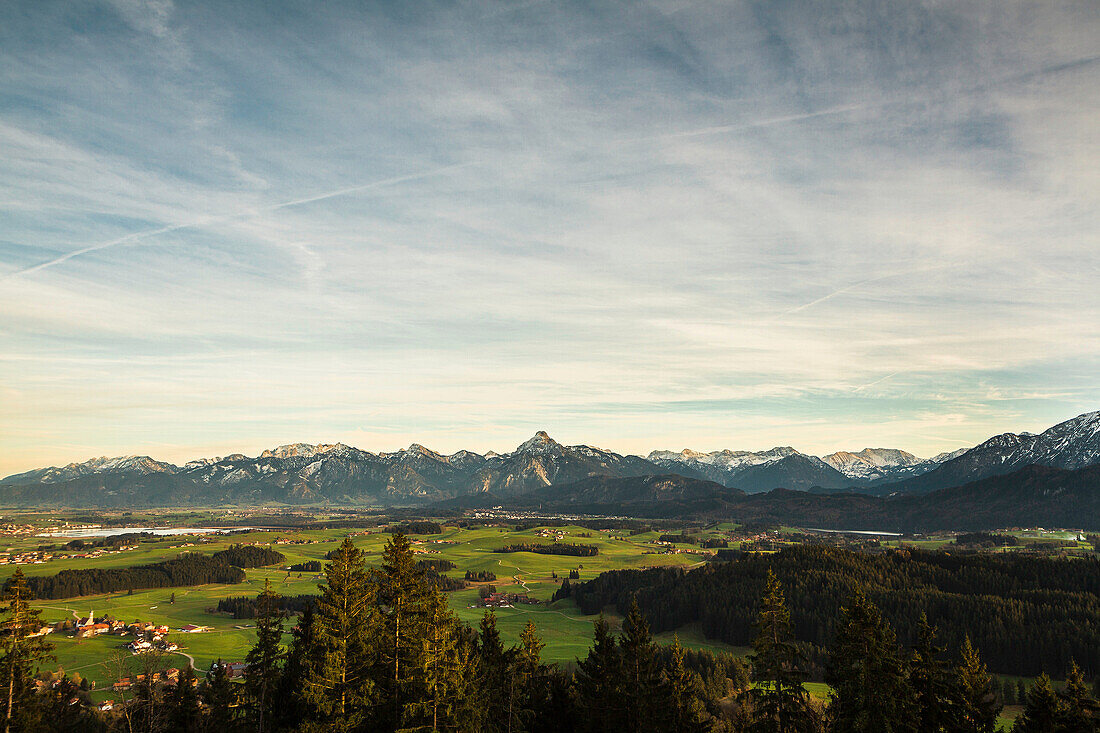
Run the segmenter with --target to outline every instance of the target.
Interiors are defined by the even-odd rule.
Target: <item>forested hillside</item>
[[[747,554],[732,562],[716,563],[688,572],[677,569],[623,570],[607,572],[586,583],[567,585],[558,593],[572,596],[585,613],[594,613],[611,604],[624,613],[635,598],[657,632],[699,622],[707,636],[738,645],[749,644],[757,601],[769,568],[779,577],[789,602],[796,639],[807,644],[811,658],[822,660],[822,650],[834,636],[841,607],[861,587],[906,641],[911,640],[921,613],[926,613],[949,649],[959,649],[967,634],[992,670],[1012,674],[1059,673],[1075,658],[1088,675],[1100,670],[1100,563],[1093,559],[1059,559],[1010,554],[953,554],[913,550],[894,551],[875,556],[822,547],[790,547],[776,554]]]

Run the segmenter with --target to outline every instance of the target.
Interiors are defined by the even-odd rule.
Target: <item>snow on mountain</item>
[[[484,491],[505,497],[600,476],[614,478],[676,474],[752,491],[786,488],[864,489],[870,492],[928,491],[1009,472],[1031,464],[1072,470],[1100,463],[1100,412],[1091,412],[1066,421],[1035,435],[1007,433],[991,438],[978,446],[923,459],[903,450],[880,448],[836,452],[820,458],[806,455],[786,445],[763,451],[652,451],[646,459],[585,445],[565,446],[541,430],[508,453],[460,451],[446,456],[417,443],[396,452],[375,454],[340,443],[326,444],[293,443],[266,450],[254,458],[239,454],[191,461],[180,467],[144,456],[102,457],[64,466],[36,469],[4,478],[0,484],[25,487],[32,497],[34,486],[72,483],[93,492],[109,485],[113,496],[151,499],[151,491],[163,491],[165,496],[191,496],[193,501],[374,502],[392,504],[428,501]]]
[[[1,480],[0,483],[59,483],[87,475],[107,473],[133,474],[166,473],[178,471],[178,467],[168,463],[157,461],[148,456],[123,456],[121,457],[98,457],[79,463],[71,463],[62,467],[47,467],[9,476]]]
[[[1074,470],[1100,463],[1100,411],[1083,414],[1053,426],[1039,434],[1023,433],[1005,433],[994,437],[944,462],[933,471],[898,485],[898,490],[923,492],[954,486],[988,477],[1009,473],[1029,465],[1035,465]]]
[[[896,480],[921,473],[935,467],[935,463],[899,449],[866,448],[857,452],[839,451],[822,457],[823,461],[849,478],[869,482],[887,480]]]

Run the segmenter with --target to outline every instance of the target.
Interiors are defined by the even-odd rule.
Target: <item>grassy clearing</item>
[[[572,569],[585,581],[609,569],[696,565],[703,560],[696,554],[661,554],[662,547],[649,543],[661,533],[655,532],[630,537],[621,532],[597,531],[575,526],[556,528],[563,533],[562,541],[598,545],[597,557],[554,556],[529,553],[497,553],[492,550],[518,542],[554,542],[533,529],[518,531],[511,527],[487,526],[469,529],[448,528],[442,535],[413,536],[414,547],[422,557],[451,560],[458,568],[446,574],[461,578],[467,570],[495,572],[497,590],[527,594],[547,602]],[[41,602],[46,620],[55,621],[93,614],[129,620],[144,620],[165,624],[174,630],[189,623],[214,627],[212,632],[197,634],[172,633],[170,638],[181,646],[180,653],[169,657],[165,666],[184,666],[190,654],[198,670],[206,670],[215,659],[241,660],[255,639],[249,622],[210,612],[226,596],[258,595],[266,579],[282,595],[315,593],[323,575],[267,568],[247,570],[244,584],[151,589]],[[309,530],[305,531],[256,531],[225,537],[172,536],[141,543],[136,550],[94,558],[65,560],[21,567],[29,575],[52,574],[64,569],[126,567],[172,558],[184,551],[210,554],[235,543],[268,543],[287,557],[286,565],[323,558],[347,535],[347,530]],[[546,605],[527,605],[497,610],[497,623],[505,643],[514,643],[526,622],[533,621],[546,643],[545,659],[555,662],[570,662],[588,652],[595,616],[583,616],[570,600]],[[59,667],[78,672],[101,688],[115,679],[115,673],[106,669],[103,661],[127,644],[130,638],[109,636],[78,640],[59,633],[52,638]],[[478,589],[473,587],[449,595],[452,607],[461,619],[476,627],[485,610],[475,607]],[[389,533],[355,533],[353,543],[365,553],[369,564],[378,564]],[[686,647],[742,651],[703,637],[698,628],[686,627],[677,633]],[[10,576],[15,567],[0,568],[0,582]],[[607,613],[607,620],[616,628],[622,622],[614,613]],[[657,636],[661,643],[672,643],[672,632]],[[277,538],[309,544],[274,544]],[[23,546],[37,546],[38,540],[23,539]],[[65,540],[51,539],[46,542],[61,545]]]

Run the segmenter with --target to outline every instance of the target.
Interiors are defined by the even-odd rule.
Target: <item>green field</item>
[[[250,622],[211,612],[219,600],[228,596],[256,596],[268,580],[281,595],[316,593],[322,575],[268,568],[247,570],[245,583],[156,589],[38,602],[50,622],[86,615],[163,623],[174,629],[169,638],[182,648],[167,659],[169,665],[184,667],[191,656],[197,670],[206,670],[213,660],[241,661],[255,639]],[[467,570],[488,570],[497,574],[496,589],[509,592],[528,592],[532,598],[548,601],[570,570],[577,570],[584,581],[610,569],[656,566],[693,566],[704,561],[698,554],[661,554],[663,547],[649,543],[658,537],[657,531],[630,537],[619,531],[598,531],[575,526],[555,528],[562,533],[562,541],[598,545],[597,557],[554,556],[529,553],[494,553],[494,549],[517,542],[553,543],[536,529],[517,531],[511,527],[486,526],[468,529],[447,528],[443,534],[412,537],[420,557],[451,560],[458,568],[446,574],[461,578]],[[173,536],[140,543],[138,549],[98,557],[63,560],[21,566],[27,575],[49,575],[68,568],[105,568],[138,565],[175,557],[180,552],[212,553],[235,543],[267,543],[287,556],[286,565],[321,559],[349,533],[345,530],[251,531],[227,537]],[[595,617],[582,615],[571,600],[545,605],[524,605],[496,610],[498,625],[505,642],[514,642],[528,620],[535,623],[546,644],[545,660],[566,663],[587,653]],[[103,663],[130,640],[109,635],[79,640],[60,632],[51,636],[59,667],[95,682],[98,689],[117,678]],[[485,610],[476,606],[479,591],[473,586],[449,594],[452,607],[460,618],[476,627]],[[376,529],[368,532],[354,531],[353,542],[368,555],[368,563],[377,564],[389,534]],[[698,628],[686,627],[677,632],[681,642],[687,647],[743,651],[703,637]],[[63,544],[63,539],[19,538],[8,543],[18,549],[37,547],[40,542]],[[189,623],[214,627],[210,633],[184,634],[174,630]],[[6,579],[16,568],[3,565],[0,579]],[[611,611],[606,616],[615,628],[621,620]],[[672,643],[672,632],[658,635],[660,642]],[[305,544],[276,544],[277,539],[309,542]]]

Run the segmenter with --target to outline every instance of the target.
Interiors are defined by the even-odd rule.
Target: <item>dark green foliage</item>
[[[490,582],[494,581],[498,578],[495,573],[491,571],[471,571],[467,570],[465,574],[465,580],[475,582]]]
[[[964,641],[960,654],[961,662],[957,669],[957,682],[962,708],[961,724],[963,729],[977,733],[993,733],[1001,706],[998,702],[993,689],[993,681],[967,636]]]
[[[270,582],[265,580],[265,587],[256,600],[256,643],[246,656],[247,672],[244,684],[250,723],[258,733],[272,729],[278,702],[276,696],[279,686],[284,651],[281,645],[283,630],[283,615],[278,607],[278,598],[270,588]]]
[[[256,568],[284,563],[286,559],[283,554],[269,548],[247,545],[235,544],[223,550],[213,553],[213,559],[242,568]]]
[[[51,684],[33,699],[31,715],[23,717],[21,729],[43,733],[99,733],[107,728],[104,723],[90,706],[91,700],[84,690],[70,678],[62,677]]]
[[[35,689],[33,677],[39,663],[52,658],[52,645],[36,633],[43,624],[41,611],[30,606],[31,591],[21,568],[17,568],[14,574],[5,585],[4,608],[0,615],[0,720],[4,720],[5,728],[13,727],[20,730],[33,730],[37,719],[35,706],[33,705]]]
[[[568,591],[584,613],[592,614],[611,604],[625,614],[634,596],[656,632],[671,631],[686,624],[699,623],[705,635],[740,647],[751,643],[758,590],[769,568],[786,581],[785,594],[795,639],[806,645],[815,675],[833,636],[841,605],[859,587],[881,609],[884,617],[910,641],[922,611],[937,625],[942,645],[954,653],[968,635],[990,668],[999,673],[1031,676],[1044,670],[1061,675],[1075,654],[1087,678],[1100,672],[1100,563],[1094,558],[1052,558],[1017,554],[953,554],[908,549],[871,555],[826,547],[791,547],[774,554],[747,553],[730,563],[711,563],[690,572],[674,568],[611,571],[584,583],[570,583]],[[555,598],[565,597],[564,583]]]
[[[1082,733],[1094,733],[1100,729],[1100,706],[1083,680],[1080,670],[1076,663],[1072,663],[1063,689],[1059,694],[1061,705],[1059,719],[1060,731],[1078,731]]]
[[[236,596],[220,599],[216,607],[216,611],[231,613],[234,619],[251,619],[257,617],[257,599],[249,596]],[[275,601],[278,609],[284,613],[302,612],[307,608],[315,605],[319,597],[314,594],[303,594],[291,596],[277,596]]]
[[[702,681],[699,675],[687,667],[683,648],[676,636],[667,664],[663,664],[663,683],[666,689],[669,706],[662,717],[666,730],[672,733],[704,733],[711,728],[703,701],[705,693]]]
[[[202,710],[200,709],[194,669],[189,665],[180,675],[176,685],[169,694],[167,702],[169,729],[181,733],[197,733],[202,730],[203,718]]]
[[[421,521],[411,521],[400,524],[389,526],[386,531],[395,534],[441,534],[443,530],[442,526],[437,522],[419,520]]]
[[[422,568],[434,570],[440,573],[456,569],[457,565],[450,560],[434,558],[423,558],[416,561],[417,566]]]
[[[297,563],[289,566],[288,569],[291,572],[321,572],[323,568],[323,563],[318,560],[311,560],[301,563]]]
[[[632,604],[624,621],[619,643],[622,675],[621,688],[624,706],[626,730],[635,731],[663,731],[664,718],[670,707],[667,690],[662,680],[648,623],[636,604]]]
[[[370,668],[372,660],[371,642],[378,625],[376,619],[377,612],[374,585],[369,582],[361,552],[346,537],[341,546],[331,553],[332,557],[326,568],[326,584],[321,586],[322,593],[314,618],[315,644],[305,652],[311,658],[302,693],[305,704],[313,715],[311,721],[317,728],[338,731],[352,731],[362,725],[376,700],[375,681]]]
[[[245,572],[240,568],[210,556],[198,553],[184,553],[175,559],[129,568],[95,568],[62,570],[55,575],[27,578],[27,585],[35,598],[56,599],[148,588],[188,586],[210,583],[235,584],[245,581]]]
[[[769,569],[755,624],[756,634],[753,640],[753,653],[750,657],[753,680],[757,685],[750,691],[752,717],[751,732],[756,733],[812,733],[817,727],[816,716],[811,708],[808,694],[803,686],[806,676],[804,669],[805,661],[799,647],[793,643],[789,612],[786,607],[781,587],[775,574]]]
[[[699,544],[699,537],[691,535],[685,533],[679,534],[663,534],[658,537],[658,540],[662,542],[673,543]]]
[[[1023,713],[1016,719],[1012,729],[1014,733],[1062,733],[1059,725],[1062,714],[1060,701],[1048,678],[1044,672],[1031,686],[1025,698]]]
[[[587,557],[598,555],[599,550],[598,546],[572,543],[551,544],[529,543],[517,543],[493,550],[498,553],[531,552],[537,554]]]
[[[917,706],[914,692],[908,680],[906,664],[900,656],[894,632],[875,606],[858,590],[843,611],[835,643],[831,651],[826,679],[833,689],[829,712],[829,728],[832,733],[917,733]]]
[[[207,730],[216,731],[227,731],[232,730],[235,722],[236,690],[234,685],[228,678],[226,666],[219,658],[207,675],[200,689],[200,696],[206,708],[207,716]]]
[[[943,649],[936,645],[936,629],[928,623],[926,616],[922,614],[918,623],[910,661],[909,681],[915,693],[919,731],[932,733],[957,730],[962,724],[967,707],[956,675],[941,658]],[[974,683],[981,682],[975,676]]]
[[[594,624],[594,641],[587,657],[577,662],[577,670],[574,677],[578,704],[584,715],[581,722],[582,729],[594,733],[624,729],[625,702],[623,698],[621,657],[615,637],[610,632],[608,625],[602,615]]]

